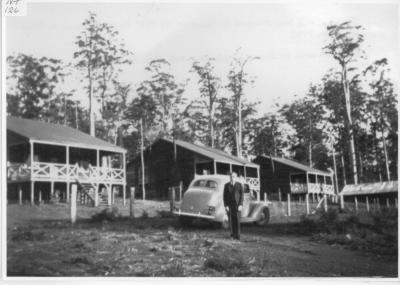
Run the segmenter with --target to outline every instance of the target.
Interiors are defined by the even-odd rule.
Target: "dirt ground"
[[[135,205],[135,220],[128,218],[129,206],[123,207],[119,201],[119,207],[122,217],[113,221],[93,222],[89,218],[100,209],[78,206],[78,222],[72,227],[68,220],[70,208],[65,204],[34,206],[9,204],[7,208],[7,266],[8,276],[269,276],[292,276],[301,277],[326,276],[335,277],[372,276],[397,277],[397,256],[376,254],[359,250],[350,250],[341,245],[317,241],[306,235],[283,233],[280,229],[286,226],[288,217],[271,217],[271,224],[266,227],[242,226],[242,237],[240,242],[231,241],[227,231],[205,223],[198,223],[189,228],[180,228],[176,219],[168,214],[169,203],[146,201],[137,201]]]

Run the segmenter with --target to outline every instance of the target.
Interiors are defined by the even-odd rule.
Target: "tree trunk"
[[[346,185],[347,185],[346,172],[345,166],[344,155],[343,151],[341,151],[341,158],[342,170],[342,174],[343,184]]]
[[[374,126],[374,137],[373,141],[374,151],[376,163],[376,172],[377,172],[379,177],[379,181],[382,182],[382,173],[381,169],[380,164],[378,153],[377,138],[377,132]]]
[[[143,128],[143,119],[141,119],[140,122],[141,143],[141,160],[142,178],[142,186],[143,200],[147,199],[146,198],[145,187],[145,171],[144,154],[144,145]]]
[[[386,171],[387,181],[390,181],[390,173],[388,157],[387,150],[386,140],[385,135],[385,131],[383,115],[382,106],[382,100],[380,97],[380,105],[379,109],[380,115],[380,125],[382,137],[382,141],[384,154],[385,160]]]
[[[353,126],[351,114],[350,92],[348,79],[347,78],[347,67],[343,63],[342,68],[342,80],[345,97],[346,105],[346,111],[348,122],[349,135],[350,155],[351,160],[354,183],[354,184],[358,184],[358,180],[357,165],[355,149],[354,138]]]
[[[210,147],[214,148],[214,134],[213,117],[213,107],[211,104],[210,108],[209,119],[209,130],[210,134],[209,132],[210,138]]]
[[[90,135],[94,137],[95,137],[95,118],[93,104],[94,104],[93,91],[92,80],[91,73],[91,69],[89,65],[88,70],[89,88],[89,108],[90,126]]]
[[[238,152],[237,152],[240,159],[242,156],[242,118],[241,101],[241,94],[239,94],[238,99]]]
[[[75,125],[76,129],[79,129],[78,120],[78,104],[76,100],[75,105]]]

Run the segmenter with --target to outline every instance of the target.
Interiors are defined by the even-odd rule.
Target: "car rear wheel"
[[[262,212],[260,214],[260,219],[255,223],[259,226],[264,226],[268,224],[270,216],[269,210],[268,208],[264,208]]]
[[[184,227],[188,227],[192,225],[192,218],[184,216],[180,216],[179,218],[179,222],[180,226]]]

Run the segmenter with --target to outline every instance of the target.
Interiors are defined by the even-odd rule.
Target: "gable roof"
[[[125,149],[114,145],[98,138],[93,137],[80,131],[67,126],[50,123],[48,123],[41,121],[12,117],[7,117],[7,130],[19,135],[27,139],[34,140],[43,143],[52,143],[72,146],[77,147],[82,147],[94,149],[98,148],[99,149],[117,152],[126,152]]]
[[[398,192],[398,181],[389,181],[387,182],[368,183],[358,184],[353,184],[345,185],[341,193],[339,194],[342,194],[346,196],[359,195],[375,194],[388,193],[394,193]]]
[[[209,158],[219,162],[229,163],[232,164],[236,164],[253,167],[258,167],[260,166],[245,159],[234,156],[226,153],[226,152],[209,147],[199,145],[180,140],[175,140],[176,145]],[[160,140],[166,141],[173,144],[173,140],[165,138],[161,138]]]
[[[269,156],[265,155],[260,155],[262,156],[258,156],[256,159],[260,157],[266,159],[271,159],[274,161],[300,170],[306,172],[314,173],[324,175],[331,175],[331,173],[313,168],[295,161],[285,158]]]

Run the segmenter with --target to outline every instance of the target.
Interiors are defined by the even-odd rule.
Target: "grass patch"
[[[235,258],[224,256],[218,256],[214,255],[207,258],[204,263],[204,269],[211,269],[226,274],[226,276],[248,276],[252,274],[252,272],[248,263],[244,261],[242,257]]]

